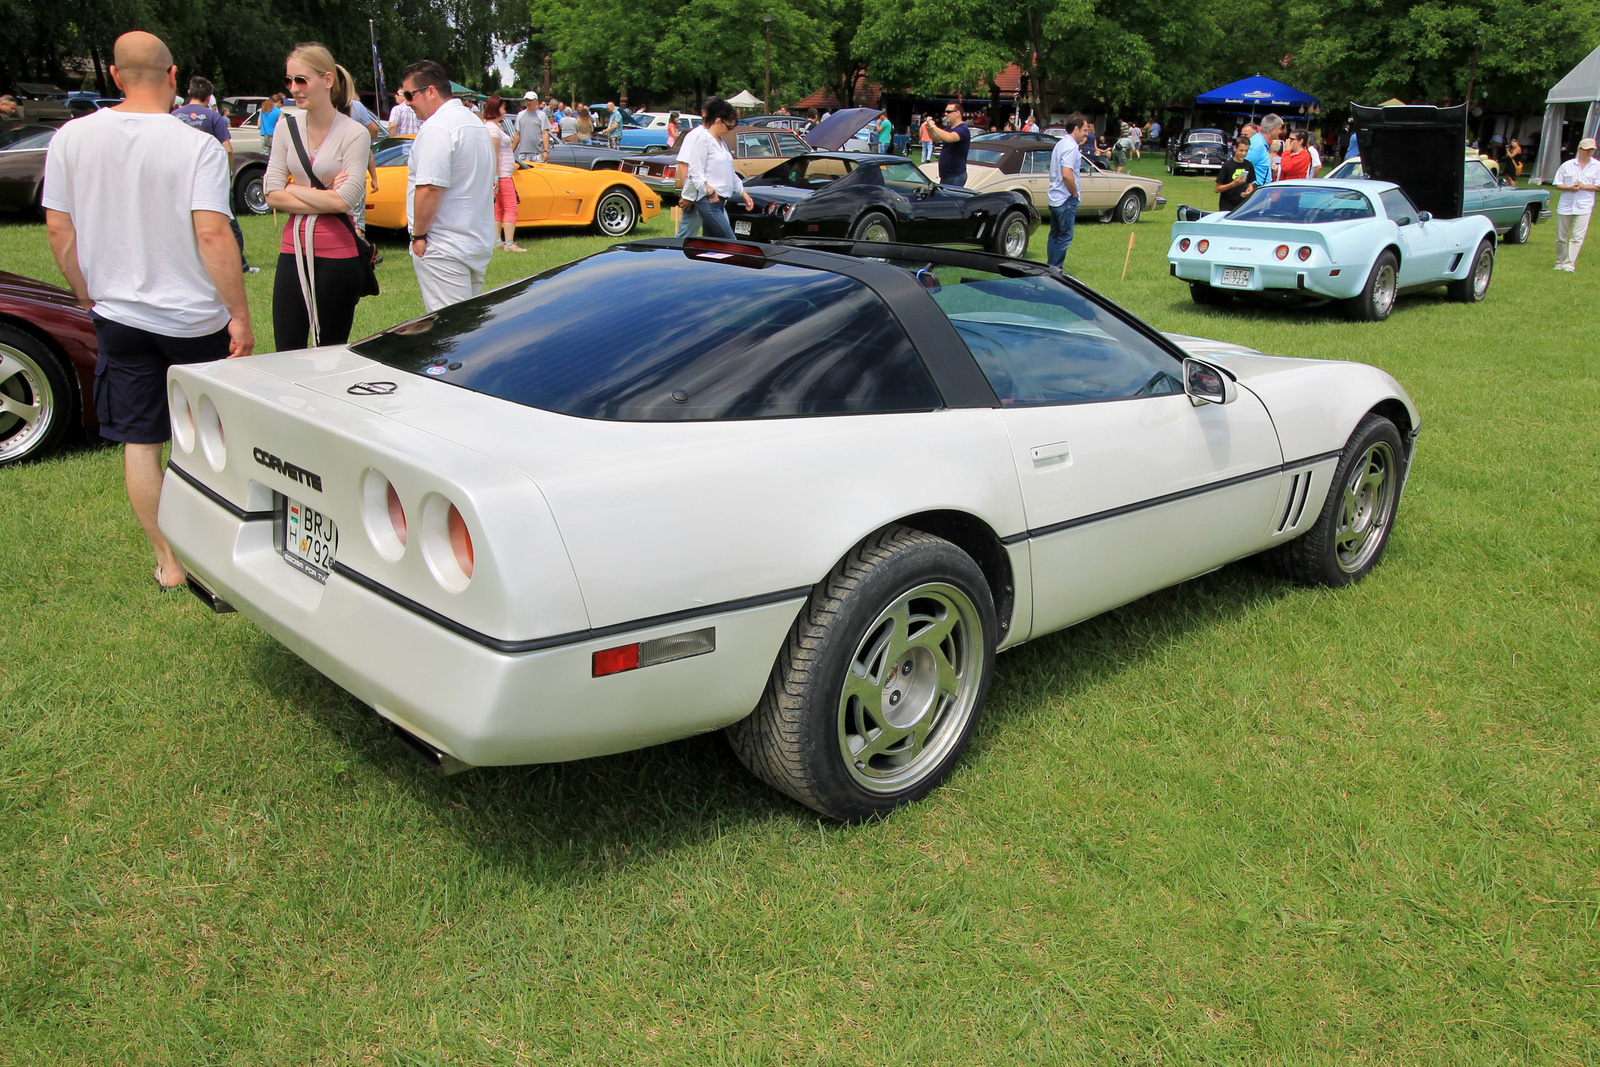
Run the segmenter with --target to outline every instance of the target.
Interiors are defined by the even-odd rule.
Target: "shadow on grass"
[[[1339,300],[1315,306],[1298,305],[1235,297],[1228,304],[1209,307],[1195,304],[1191,299],[1181,298],[1173,300],[1165,306],[1168,312],[1199,314],[1215,319],[1245,317],[1258,321],[1300,325],[1308,323],[1349,323],[1353,325],[1369,325],[1363,321],[1349,318]],[[1403,319],[1408,309],[1416,310],[1424,307],[1441,306],[1451,303],[1444,288],[1440,287],[1398,297],[1389,320]]]
[[[443,833],[478,850],[488,862],[541,882],[578,884],[688,845],[716,839],[735,826],[776,820],[791,827],[821,825],[826,832],[853,833],[858,829],[830,823],[768,788],[744,769],[718,733],[621,754],[550,765],[477,769],[444,779],[397,746],[385,721],[274,641],[254,643],[254,676],[285,707],[299,709],[327,738],[318,755],[364,762],[413,798]],[[1238,564],[1154,595],[1003,655],[976,745],[1009,729],[1041,699],[1068,700],[1136,666],[1174,643],[1290,592],[1291,586]]]

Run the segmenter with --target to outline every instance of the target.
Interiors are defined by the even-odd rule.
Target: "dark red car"
[[[60,445],[74,429],[98,426],[93,400],[94,371],[97,358],[97,340],[90,315],[78,306],[70,290],[6,272],[0,272],[0,466],[46,455]]]

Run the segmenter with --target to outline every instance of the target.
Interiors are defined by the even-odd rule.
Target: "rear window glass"
[[[1230,215],[1230,219],[1258,222],[1275,222],[1301,224],[1320,224],[1374,217],[1374,212],[1369,200],[1363,193],[1350,189],[1310,186],[1270,185],[1261,189]]]
[[[581,417],[627,421],[710,420],[931,410],[943,403],[920,358],[885,303],[865,285],[841,275],[774,263],[759,269],[669,249],[617,248],[512,284],[361,341],[354,350],[378,362],[525,405]]]
[[[998,166],[1005,158],[1008,153],[1004,150],[982,149],[970,148],[968,152],[968,162],[994,166]]]

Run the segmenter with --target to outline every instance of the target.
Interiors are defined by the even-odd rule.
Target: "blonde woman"
[[[285,86],[303,115],[281,117],[276,129],[264,183],[267,205],[289,215],[283,234],[273,296],[273,321],[277,349],[286,350],[347,342],[365,273],[358,256],[351,213],[363,206],[370,137],[364,126],[343,112],[357,93],[351,76],[321,43],[300,44],[287,56]]]
[[[514,242],[519,203],[513,177],[516,165],[513,150],[513,137],[505,131],[502,122],[506,108],[501,97],[493,94],[485,103],[482,117],[495,148],[497,164],[495,192],[494,219],[504,239],[497,246],[507,251],[520,253],[527,251]]]

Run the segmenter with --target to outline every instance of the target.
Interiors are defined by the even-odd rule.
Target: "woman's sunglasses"
[[[306,87],[311,84],[311,79],[304,76],[285,76],[284,81],[285,89],[292,89],[298,87]]]

